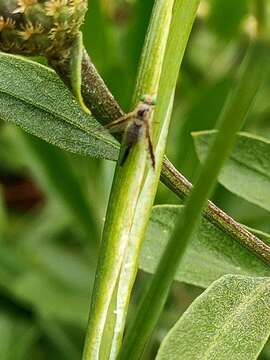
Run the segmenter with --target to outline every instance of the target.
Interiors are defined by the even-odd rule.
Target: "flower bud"
[[[73,44],[74,40],[77,36],[87,8],[87,0],[0,0],[0,50],[16,54],[35,56],[37,55],[46,57],[50,60],[64,58],[69,56],[69,51]]]

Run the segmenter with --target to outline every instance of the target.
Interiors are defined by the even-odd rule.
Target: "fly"
[[[151,136],[150,118],[153,107],[156,103],[156,97],[149,95],[143,95],[140,99],[140,101],[136,108],[131,112],[105,126],[110,132],[120,132],[124,131],[123,139],[125,146],[122,157],[120,161],[121,167],[125,162],[132,148],[141,138],[145,137],[147,141],[150,158],[153,169],[155,169],[155,156]]]

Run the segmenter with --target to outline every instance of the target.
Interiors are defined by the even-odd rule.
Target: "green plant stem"
[[[105,223],[96,280],[93,293],[87,334],[86,338],[83,358],[86,360],[104,358],[115,359],[121,343],[122,333],[125,322],[125,310],[119,302],[128,302],[133,281],[126,291],[127,278],[123,281],[122,273],[128,269],[124,265],[125,258],[130,254],[129,242],[138,203],[147,173],[152,173],[158,183],[165,145],[160,153],[156,153],[156,161],[159,165],[155,171],[148,165],[145,138],[133,147],[127,160],[123,166],[117,165],[108,208]],[[140,94],[154,94],[158,93],[161,71],[170,27],[172,8],[174,0],[157,0],[154,8],[149,31],[150,34],[143,53],[134,99],[135,104],[138,100]],[[150,204],[150,209],[155,195],[155,191],[147,194],[146,202]],[[135,225],[139,228],[146,227],[147,218],[143,218]],[[135,240],[142,240],[144,232],[140,238]],[[121,320],[118,319],[121,311]],[[163,137],[166,139],[166,132]],[[160,105],[158,103],[157,112]]]
[[[140,356],[157,322],[164,305],[177,268],[184,253],[189,240],[197,225],[202,211],[210,194],[214,187],[219,172],[232,147],[236,133],[240,130],[265,74],[267,59],[264,45],[258,43],[252,46],[242,66],[239,82],[229,97],[221,116],[218,127],[218,132],[209,152],[205,163],[201,171],[197,182],[187,202],[183,215],[178,220],[174,233],[165,250],[150,284],[149,288],[141,302],[136,316],[134,322],[128,331],[119,359],[138,359]],[[181,241],[179,244],[179,233],[181,237]]]
[[[141,246],[151,213],[154,199],[157,189],[159,180],[159,176],[164,155],[174,96],[174,92],[180,67],[193,23],[198,5],[198,0],[178,0],[174,2],[170,30],[161,73],[160,78],[157,107],[153,119],[155,123],[163,125],[158,137],[158,141],[155,149],[157,166],[158,171],[155,175],[151,170],[147,172],[138,201],[129,240],[119,281],[118,301],[116,309],[117,317],[116,315],[115,339],[119,350],[124,330],[125,320],[129,302],[130,295],[137,272]],[[143,59],[153,64],[153,54],[149,50]],[[139,89],[145,83],[141,82],[139,75],[137,86],[140,94],[143,90]],[[156,31],[149,31],[148,38],[151,38]],[[148,44],[148,39],[146,39],[146,44]],[[146,81],[151,81],[150,77]]]
[[[128,239],[125,251],[117,285],[115,307],[115,319],[111,349],[110,358],[115,359],[117,356],[121,347],[123,334],[125,327],[128,306],[134,282],[137,272],[140,249],[144,236],[154,200],[160,175],[162,159],[164,155],[171,112],[171,107],[165,102],[165,116],[159,117],[162,105],[158,99],[154,115],[152,121],[155,125],[152,130],[158,132],[158,145],[155,137],[152,138],[155,148],[156,169],[154,172],[151,167],[147,166],[144,173],[144,177],[138,198],[131,227],[128,235]],[[134,96],[134,104],[141,94],[157,94],[159,99],[164,95],[160,89],[161,75],[170,27],[174,0],[169,0],[163,1],[157,0],[154,6],[144,48],[142,54],[136,84]],[[158,46],[161,41],[162,47]]]

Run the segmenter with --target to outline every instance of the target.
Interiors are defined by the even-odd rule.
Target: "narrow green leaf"
[[[84,103],[84,101],[81,92],[82,77],[81,70],[82,66],[83,50],[83,41],[82,34],[80,31],[71,49],[70,58],[70,65],[69,63],[70,71],[70,77],[72,90],[74,95],[84,111],[90,115],[90,111]]]
[[[253,254],[236,242],[228,235],[205,219],[203,218],[197,230],[192,236],[180,265],[175,275],[175,280],[206,288],[214,281],[226,274],[233,274],[259,276],[270,276],[270,268]],[[143,246],[140,262],[140,268],[146,272],[154,273],[163,252],[173,232],[177,219],[183,212],[185,206],[177,206],[163,205],[153,207],[151,219]],[[268,241],[270,245],[270,235],[268,235]],[[181,237],[179,233],[179,242]]]
[[[91,116],[87,115],[81,108],[68,89],[53,71],[43,65],[11,55],[0,53],[0,119],[16,124],[26,131],[68,151],[98,157],[115,160],[118,156],[118,144],[116,140],[103,130],[102,126]]]
[[[163,341],[157,356],[156,360],[172,360],[176,359],[195,360],[210,360],[214,359],[223,360],[256,360],[266,341],[270,333],[270,314],[269,310],[270,302],[270,282],[269,278],[257,278],[242,276],[235,276],[227,275],[212,284],[202,295],[197,298],[167,335]]]
[[[219,182],[230,191],[254,204],[270,211],[270,140],[248,133],[241,132],[237,136],[235,145],[232,152],[222,169],[219,176]],[[200,161],[204,161],[207,155],[208,150],[214,135],[215,135],[215,131],[205,131],[193,133],[193,137],[197,153]]]

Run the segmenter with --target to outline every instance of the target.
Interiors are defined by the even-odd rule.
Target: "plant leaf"
[[[230,156],[219,175],[219,181],[226,189],[250,202],[270,211],[270,140],[249,133],[241,132],[237,136],[234,148],[230,155]],[[198,157],[202,163],[206,157],[210,142],[213,138],[215,131],[204,131],[200,132],[192,133]]]
[[[0,119],[16,124],[31,134],[71,152],[114,160],[118,158],[118,143],[109,133],[105,132],[103,128],[93,117],[86,114],[81,108],[66,86],[62,82],[55,73],[55,72],[44,66],[34,62],[8,54],[0,53]]]
[[[223,360],[251,360],[256,359],[267,339],[270,333],[270,314],[269,310],[270,302],[270,282],[269,278],[255,278],[243,276],[236,276],[228,275],[215,282],[200,296],[196,299],[176,324],[170,331],[163,341],[156,358],[158,360],[170,360],[177,359],[194,360],[198,359],[203,360],[214,359]]]
[[[203,218],[196,232],[190,242],[176,274],[175,279],[176,280],[205,288],[225,274],[236,274],[258,276],[270,276],[270,268],[254,255],[235,241],[227,234]],[[177,218],[184,208],[184,206],[177,206],[163,205],[153,207],[151,219],[141,253],[140,264],[140,268],[147,272],[154,273],[162,253],[173,231]],[[270,239],[270,234],[267,238]]]

